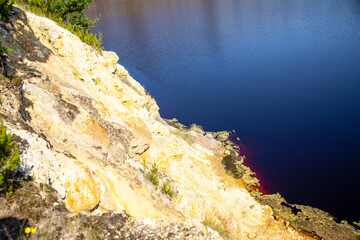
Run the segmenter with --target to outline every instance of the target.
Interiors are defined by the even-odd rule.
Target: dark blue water
[[[94,30],[102,32],[105,49],[115,51],[120,57],[120,62],[156,98],[162,116],[166,118],[176,117],[184,124],[196,123],[211,131],[234,130],[246,146],[249,163],[259,175],[266,190],[270,192],[279,192],[291,203],[311,205],[327,211],[340,219],[360,220],[360,207],[358,195],[360,185],[360,0],[159,0],[95,0],[87,12],[92,16],[102,15]]]

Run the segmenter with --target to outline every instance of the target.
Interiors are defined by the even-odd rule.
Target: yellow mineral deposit
[[[84,169],[82,170],[80,166],[77,168],[81,169],[78,175],[74,176],[74,178],[68,180],[68,182],[65,186],[67,195],[66,198],[65,203],[72,208],[72,209],[76,214],[84,210],[88,210],[92,209],[99,203],[100,199],[100,194],[99,187],[94,180],[88,170]]]
[[[206,135],[193,131],[184,132],[169,125],[160,117],[157,104],[123,67],[117,64],[118,56],[114,53],[105,51],[101,54],[82,42],[78,38],[46,18],[27,13],[26,27],[29,31],[21,33],[28,45],[38,42],[38,49],[47,57],[42,61],[30,61],[26,56],[27,50],[14,42],[10,47],[16,48],[16,53],[23,54],[24,64],[40,71],[39,75],[28,76],[25,69],[18,65],[19,76],[23,79],[24,96],[32,103],[24,108],[31,118],[27,124],[36,132],[43,134],[43,138],[18,126],[8,124],[10,131],[28,140],[29,147],[22,157],[27,164],[33,166],[33,178],[46,182],[52,181],[52,186],[65,198],[65,203],[76,213],[86,210],[91,210],[98,206],[98,211],[124,211],[137,218],[150,218],[204,224],[230,239],[304,239],[301,235],[272,218],[269,207],[261,205],[246,191],[244,183],[241,179],[236,180],[226,174],[221,162],[225,149],[210,134]],[[158,163],[159,172],[157,176],[160,184],[158,189],[145,177],[153,163]],[[168,183],[174,193],[173,199],[161,192],[162,182]],[[20,103],[14,100],[14,109],[19,109]]]

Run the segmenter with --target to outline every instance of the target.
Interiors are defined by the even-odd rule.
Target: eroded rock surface
[[[44,184],[37,185],[31,182],[27,182],[10,198],[0,196],[0,239],[89,239],[175,239],[218,239],[219,235],[215,231],[210,231],[200,224],[196,225],[187,223],[169,223],[161,220],[143,219],[137,220],[128,215],[125,211],[119,212],[110,212],[93,215],[88,211],[84,211],[78,214],[73,213],[68,211],[63,202],[57,200],[57,193],[51,186]],[[24,229],[29,227],[36,230],[36,233],[25,234]]]
[[[76,213],[92,210],[94,215],[112,211],[120,213],[124,211],[149,227],[154,222],[161,221],[176,225],[182,223],[192,226],[204,224],[210,232],[216,230],[222,237],[233,239],[305,239],[298,232],[273,218],[271,208],[260,204],[245,190],[243,182],[227,175],[221,162],[227,150],[213,135],[200,131],[184,131],[170,125],[161,118],[155,101],[128,73],[123,67],[117,64],[118,58],[115,53],[105,51],[101,54],[82,42],[78,38],[48,19],[16,9],[10,29],[1,27],[0,41],[14,50],[8,54],[10,63],[16,71],[13,77],[20,79],[16,84],[5,77],[0,83],[2,106],[0,110],[7,128],[15,135],[21,151],[22,169],[32,175],[35,181],[48,184],[57,191],[68,209]],[[171,188],[172,196],[164,191],[164,184]]]

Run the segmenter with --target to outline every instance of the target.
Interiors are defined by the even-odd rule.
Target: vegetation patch
[[[18,86],[22,84],[22,79],[20,78],[13,78],[10,80],[12,80],[14,84]]]
[[[16,0],[16,3],[22,6],[27,10],[32,12],[38,15],[44,16],[58,23],[58,25],[65,28],[69,31],[78,36],[84,42],[92,46],[99,51],[102,52],[103,49],[101,41],[102,35],[101,33],[97,34],[93,34],[89,31],[94,25],[98,18],[94,19],[89,19],[84,15],[83,10],[90,4],[92,0],[58,0],[54,1],[42,0]]]
[[[92,78],[92,80],[96,86],[97,85],[100,83],[100,78],[96,77],[97,78]]]
[[[158,168],[156,163],[154,163],[150,169],[148,175],[147,173],[146,178],[151,182],[152,182],[156,189],[158,189],[159,182],[158,175]]]
[[[360,227],[360,221],[356,222],[355,221],[352,223]]]
[[[151,168],[148,170],[148,166],[146,163],[145,159],[143,159],[143,163],[144,171],[148,171],[148,172],[146,175],[146,179],[147,179],[154,185],[156,190],[157,190],[160,184],[160,179],[159,181],[160,176],[159,175],[159,171],[158,167],[156,163],[152,164]],[[170,183],[166,181],[163,181],[162,183],[161,192],[166,195],[168,195],[171,199],[174,195],[174,193],[173,190],[171,188]]]
[[[188,129],[189,128],[185,125],[180,123],[176,118],[171,118],[173,119],[164,119],[169,125],[183,131],[187,131]]]
[[[163,186],[162,187],[161,192],[167,195],[171,198],[173,197],[173,192],[169,183],[165,182],[163,182]]]
[[[257,199],[261,204],[270,206],[273,210],[273,214],[275,218],[283,219],[289,222],[291,226],[304,235],[310,236],[316,239],[344,239],[345,235],[348,239],[360,239],[360,231],[346,222],[347,221],[336,222],[334,217],[328,213],[319,209],[308,206],[287,203],[281,195],[277,193],[278,194],[264,195],[258,196]]]
[[[254,187],[260,187],[260,185],[259,180],[255,177],[255,173],[251,171],[251,169],[243,164],[245,159],[245,156],[228,155],[223,158],[222,162],[225,166],[225,168],[230,175],[237,179],[241,178],[244,182],[247,187],[247,190],[252,192],[253,190],[256,192]]]
[[[10,22],[10,18],[9,13],[12,9],[14,1],[15,0],[0,0],[0,21],[9,22]]]
[[[9,196],[11,196],[14,188],[13,184],[15,179],[15,171],[18,167],[20,161],[19,152],[16,146],[13,142],[11,134],[7,132],[1,117],[0,118],[0,174],[0,192],[7,192]]]

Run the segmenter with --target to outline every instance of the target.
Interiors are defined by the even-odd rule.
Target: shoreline
[[[146,217],[180,221],[206,222],[212,229],[222,227],[226,236],[256,238],[256,231],[263,231],[270,236],[287,236],[298,239],[287,223],[272,215],[286,213],[292,208],[300,209],[296,215],[308,210],[298,205],[283,205],[285,199],[261,199],[268,205],[272,204],[274,210],[270,210],[264,205],[258,204],[248,193],[238,186],[251,190],[251,186],[259,187],[259,183],[251,169],[243,165],[244,159],[239,153],[240,148],[230,140],[229,132],[208,133],[195,124],[188,130],[178,121],[168,122],[160,117],[155,100],[133,79],[123,67],[117,64],[118,56],[114,53],[105,51],[100,55],[63,29],[55,25],[50,20],[16,10],[19,15],[14,24],[4,28],[6,40],[15,51],[8,54],[19,74],[20,83],[5,82],[1,89],[6,93],[2,110],[7,127],[20,139],[18,143],[27,142],[22,148],[21,156],[31,168],[32,173],[37,181],[50,183],[68,206],[76,213],[84,211],[124,211],[138,218]],[[24,35],[28,45],[21,45],[14,29],[31,29],[18,35]],[[224,164],[236,179],[242,179],[242,183],[224,175]],[[283,216],[294,222],[292,213]],[[256,190],[251,195],[261,198]],[[166,184],[174,194],[167,189],[160,188]],[[279,232],[273,233],[272,225]],[[146,202],[146,208],[138,208]],[[20,15],[26,15],[26,22]],[[247,228],[254,232],[242,231]],[[347,227],[333,225],[342,229]],[[33,69],[35,73],[27,75]]]
[[[342,238],[347,230],[353,228],[359,231],[360,227],[353,223],[349,223],[345,220],[339,221],[329,213],[317,208],[305,205],[293,204],[289,204],[279,193],[273,194],[268,193],[262,187],[259,180],[256,176],[256,172],[253,172],[246,164],[246,157],[240,153],[243,145],[234,131],[207,132],[199,125],[193,124],[189,127],[182,124],[175,118],[164,120],[181,130],[186,131],[196,131],[202,134],[210,134],[216,139],[221,142],[226,151],[222,163],[228,174],[232,176],[236,179],[241,179],[248,192],[261,204],[270,206],[273,210],[273,216],[280,221],[283,221],[285,225],[289,225],[304,236],[314,239],[332,239],[337,240]],[[336,229],[336,230],[329,233],[328,229]]]

